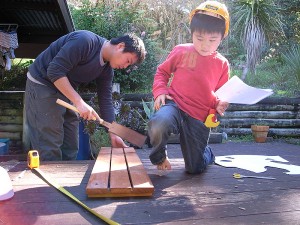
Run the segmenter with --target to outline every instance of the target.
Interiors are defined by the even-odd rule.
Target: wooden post
[[[112,90],[112,92],[115,92],[120,93],[120,83],[113,83]]]
[[[28,133],[29,133],[28,130],[28,126],[26,118],[25,101],[25,95],[24,93],[23,100],[23,127],[22,140],[22,144],[23,152],[25,152],[25,153],[29,151],[31,146],[30,145],[30,141]]]

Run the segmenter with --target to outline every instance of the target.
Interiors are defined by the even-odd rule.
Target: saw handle
[[[80,113],[78,109],[74,106],[60,99],[57,99],[56,102],[58,104],[75,112]],[[100,118],[100,124],[103,124],[104,120]],[[93,120],[96,120],[96,117],[93,117]]]

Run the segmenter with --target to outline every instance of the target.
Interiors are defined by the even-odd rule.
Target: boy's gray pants
[[[28,79],[27,78],[25,94],[25,104],[26,116],[28,131],[32,149],[39,151],[40,159],[43,160],[72,160],[76,159],[79,146],[78,141],[79,118],[76,113],[57,104],[56,101],[59,98],[67,102],[71,102],[67,98],[58,91],[44,85],[38,84]]]

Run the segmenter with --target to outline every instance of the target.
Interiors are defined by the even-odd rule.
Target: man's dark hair
[[[196,13],[193,17],[190,24],[190,27],[192,34],[196,31],[202,33],[200,32],[211,33],[220,33],[222,34],[222,38],[224,37],[225,29],[225,20],[212,16],[204,14],[198,13]]]
[[[132,33],[130,33],[119,37],[110,39],[110,43],[113,45],[117,45],[120,43],[124,43],[125,45],[125,47],[123,51],[125,53],[134,53],[136,54],[138,58],[137,63],[138,64],[142,63],[145,58],[146,52],[144,44],[141,38],[140,38],[136,35]]]

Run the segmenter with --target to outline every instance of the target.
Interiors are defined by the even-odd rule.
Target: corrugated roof
[[[4,30],[17,28],[19,47],[14,51],[17,58],[34,58],[52,42],[58,38],[74,30],[74,26],[66,0],[1,0],[0,13],[0,29]],[[11,24],[11,26],[7,25]]]

